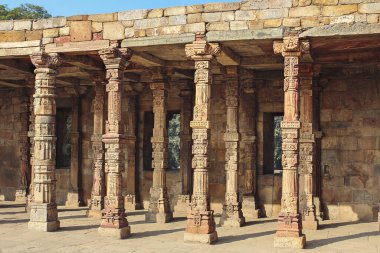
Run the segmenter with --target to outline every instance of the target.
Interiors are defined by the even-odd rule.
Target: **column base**
[[[76,192],[69,192],[67,195],[67,200],[65,204],[66,207],[80,207],[80,205],[79,194]]]
[[[92,218],[101,219],[102,217],[102,210],[87,210],[86,215],[87,217]]]
[[[260,218],[260,210],[256,208],[256,207],[255,197],[253,196],[247,195],[249,196],[243,196],[242,206],[242,210],[244,217],[249,218],[256,219]]]
[[[277,248],[293,248],[302,249],[304,248],[306,243],[306,239],[305,235],[302,235],[298,237],[290,237],[278,236],[276,235],[274,239],[274,247]]]
[[[173,220],[173,213],[169,212],[165,213],[161,212],[151,212],[147,211],[149,212],[145,215],[145,219],[147,222],[158,223],[167,223]]]
[[[206,244],[212,244],[218,241],[218,238],[217,231],[215,231],[209,234],[202,234],[185,232],[184,237],[184,242],[194,242]]]
[[[48,232],[52,232],[58,230],[60,227],[60,223],[59,221],[43,222],[31,221],[29,222],[28,223],[28,229],[38,231]]]
[[[189,195],[180,195],[179,194],[177,203],[174,208],[174,215],[177,217],[182,217],[180,216],[186,217],[188,212],[189,212],[190,208],[191,196]]]
[[[18,203],[26,203],[27,201],[27,197],[26,190],[16,190],[15,198],[15,202]]]
[[[240,227],[244,226],[245,222],[245,218],[244,217],[240,218],[230,217],[224,217],[223,214],[219,222],[220,226],[227,227]]]
[[[303,222],[302,220],[302,225],[303,229],[312,230],[318,230],[318,227],[319,223],[317,219],[316,219],[314,215],[309,215],[311,216],[305,216]]]
[[[313,200],[314,206],[315,204],[316,219],[319,221],[323,221],[324,219],[324,213],[323,213],[321,201],[319,197],[314,197]]]
[[[106,237],[110,237],[118,239],[123,239],[127,238],[131,235],[131,231],[130,226],[125,226],[127,227],[119,228],[109,228],[99,227],[98,230],[99,234]]]
[[[219,224],[221,225],[219,226],[230,227],[240,227],[244,225],[245,223],[245,219],[239,205],[239,203],[234,204],[227,204],[229,205],[224,204],[223,208],[223,212],[221,216]]]

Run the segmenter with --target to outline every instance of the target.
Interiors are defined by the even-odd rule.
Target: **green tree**
[[[7,5],[0,5],[0,20],[8,20],[27,19],[37,19],[50,18],[51,16],[44,7],[39,6],[31,4],[21,4],[20,6],[12,9],[8,9]]]

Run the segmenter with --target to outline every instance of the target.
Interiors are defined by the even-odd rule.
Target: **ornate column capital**
[[[132,56],[132,52],[133,51],[128,48],[121,48],[112,47],[104,49],[103,49],[99,51],[99,55],[106,67],[106,69],[117,68],[121,68],[126,66],[127,62]]]
[[[300,56],[301,54],[305,54],[310,52],[310,44],[308,40],[300,40],[298,36],[299,35],[290,35],[285,37],[284,37],[283,41],[274,41],[273,47],[275,55],[276,54],[282,54],[283,57],[290,56]]]
[[[214,57],[216,57],[220,55],[221,51],[219,44],[213,43],[209,43],[205,40],[205,36],[203,35],[197,35],[195,41],[191,44],[187,44],[185,48],[185,52],[187,57],[193,60],[210,60]]]
[[[55,69],[59,67],[59,65],[61,65],[63,61],[62,57],[57,53],[48,53],[50,54],[43,52],[36,52],[38,53],[33,53],[30,57],[32,63],[37,69],[40,68],[46,68]]]

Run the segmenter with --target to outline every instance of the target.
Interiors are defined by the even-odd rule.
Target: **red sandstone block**
[[[54,38],[54,42],[57,43],[65,43],[70,42],[70,36],[64,36],[60,37]]]
[[[103,33],[101,32],[97,33],[93,33],[92,36],[92,40],[102,40],[103,38]]]

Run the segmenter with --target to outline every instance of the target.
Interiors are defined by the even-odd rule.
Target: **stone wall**
[[[125,46],[132,46],[128,41],[134,38],[140,38],[165,35],[177,35],[181,34],[192,35],[196,33],[206,33],[209,40],[215,41],[222,38],[230,40],[231,36],[223,32],[229,31],[250,30],[254,33],[261,29],[268,29],[268,34],[281,36],[282,31],[275,28],[290,27],[297,29],[306,29],[342,23],[347,24],[359,23],[364,24],[379,24],[380,4],[377,0],[258,0],[227,3],[215,3],[183,7],[172,7],[164,9],[144,10],[133,10],[115,13],[52,18],[43,20],[28,20],[0,21],[0,42],[42,41],[47,51],[54,50],[57,44],[96,40],[127,40]],[[2,44],[0,48],[4,48],[0,55],[29,54],[34,50],[39,51],[39,44],[27,43],[23,45],[19,44],[16,46],[24,50],[6,50],[6,48],[15,46],[10,44]],[[239,39],[236,33],[233,39]],[[247,36],[248,32],[244,32],[243,36]]]
[[[347,79],[329,80],[328,84],[322,93],[320,118],[323,135],[322,142],[322,167],[324,173],[322,191],[322,200],[325,204],[325,214],[331,219],[367,220],[372,221],[377,213],[380,200],[380,107],[379,93],[380,81],[376,79],[369,79],[361,76]]]
[[[25,135],[27,133],[21,133],[22,128],[22,124],[27,124],[24,117],[28,115],[27,98],[22,92],[17,90],[13,92],[0,92],[0,168],[0,200],[15,200],[15,193],[17,189],[19,189],[21,182],[21,157],[22,145],[20,136],[21,134]]]

